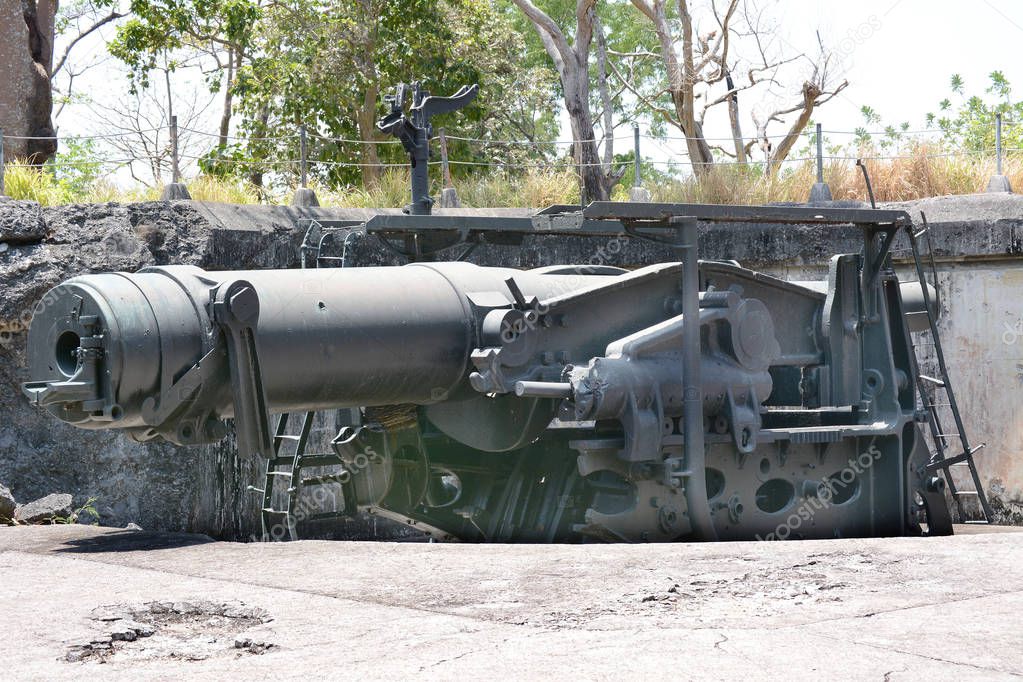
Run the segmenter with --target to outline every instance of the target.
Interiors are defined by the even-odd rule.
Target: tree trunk
[[[361,168],[364,187],[368,189],[379,186],[381,174],[381,169],[377,145],[369,143],[375,141],[376,127],[376,110],[379,93],[379,86],[375,84],[368,86],[364,94],[363,101],[357,115],[357,122],[360,138],[365,143],[361,145],[361,163],[366,164]]]
[[[807,80],[803,85],[802,94],[803,99],[802,108],[797,119],[793,123],[785,137],[773,148],[770,160],[771,173],[776,173],[780,166],[798,140],[802,131],[810,121],[818,99],[822,93],[821,87]],[[762,135],[766,141],[766,123]]]
[[[240,50],[236,53],[234,48],[230,48],[228,55],[228,67],[221,119],[220,122],[218,143],[220,147],[224,148],[228,146],[229,142],[230,123],[233,112],[233,86],[236,69],[240,68],[242,60],[242,54]]]
[[[266,137],[267,133],[267,124],[269,117],[269,106],[263,105],[260,111],[258,119],[258,124],[253,131],[253,137]],[[261,166],[255,164],[250,167],[249,178],[250,183],[257,188],[262,188],[264,172]]]
[[[607,51],[606,38],[601,23],[594,13],[593,22],[597,46],[597,82],[602,108],[602,124],[604,136],[603,162],[604,166],[603,170],[605,175],[609,176],[613,173],[614,144],[613,103],[607,77]]]
[[[738,94],[732,91],[728,98],[728,111],[734,146],[736,163],[746,163],[745,143],[744,143],[739,115],[738,100]],[[730,91],[734,89],[734,83],[730,72],[726,71],[726,86]]]
[[[16,20],[8,27],[19,33],[27,28],[27,41],[20,43],[27,46],[29,59],[22,61],[24,72],[5,74],[11,83],[5,83],[6,94],[21,110],[12,117],[23,125],[7,125],[8,130],[26,137],[53,138],[55,134],[52,118],[52,92],[50,86],[50,72],[53,60],[54,20],[57,3],[50,0],[24,0],[20,3],[23,22],[20,26]],[[32,165],[40,165],[55,155],[57,148],[56,139],[31,139],[25,141],[24,147],[20,151]],[[18,40],[10,46],[17,48]],[[8,123],[0,119],[0,125]]]
[[[588,102],[588,88],[579,87],[578,77],[564,84],[566,110],[569,116],[573,138],[577,141],[579,149],[578,171],[582,178],[586,201],[607,201],[609,196],[595,138],[594,128]],[[585,70],[581,75],[582,80],[589,77]],[[568,86],[574,83],[573,87]]]

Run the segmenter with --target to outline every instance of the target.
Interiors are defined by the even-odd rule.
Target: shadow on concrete
[[[147,551],[177,548],[217,542],[206,535],[195,534],[154,532],[123,530],[115,532],[68,540],[52,550],[56,553],[98,553]]]

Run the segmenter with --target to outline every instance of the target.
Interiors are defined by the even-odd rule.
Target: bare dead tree
[[[212,96],[204,101],[197,89],[191,89],[189,98],[169,101],[169,85],[167,94],[153,88],[124,93],[123,97],[92,101],[89,106],[96,120],[96,127],[104,137],[104,147],[128,168],[132,179],[145,186],[161,186],[172,173],[172,147],[169,132],[170,116],[176,114],[178,121],[178,152],[186,161],[198,159],[204,149],[204,142],[189,133],[201,125],[205,113],[214,100]],[[158,68],[165,80],[170,78],[172,70],[166,64]]]
[[[691,3],[686,0],[677,0],[673,8],[663,0],[631,0],[632,4],[651,22],[658,45],[657,51],[645,50],[614,54],[622,64],[657,57],[664,69],[664,81],[651,91],[630,79],[627,67],[613,64],[612,70],[649,109],[682,132],[694,172],[700,175],[713,167],[715,150],[742,163],[748,161],[753,147],[758,141],[770,168],[776,169],[789,153],[817,107],[831,99],[849,84],[844,80],[837,85],[829,72],[830,56],[820,42],[820,54],[813,57],[803,54],[781,54],[770,39],[777,30],[764,24],[764,13],[749,0],[709,0],[707,7],[709,30],[701,31]],[[780,106],[764,114],[752,113],[757,137],[748,139],[743,135],[740,114],[740,94],[757,89],[764,91],[780,87],[779,72],[784,66],[799,62],[809,65],[811,70],[793,103]],[[706,116],[721,105],[726,106],[732,140],[731,149],[710,145],[703,130]],[[771,146],[767,128],[774,123],[785,124],[787,115],[797,114],[779,144]],[[748,60],[741,59],[735,54],[737,41],[757,56]],[[670,110],[662,103],[666,97],[672,102]]]
[[[832,55],[826,50],[818,34],[819,56],[813,63],[813,71],[809,78],[803,82],[800,96],[794,104],[778,108],[762,116],[753,111],[753,118],[761,148],[767,150],[767,160],[772,168],[776,169],[792,150],[803,130],[811,120],[814,110],[834,97],[849,85],[845,79],[829,89],[830,76],[829,69]],[[771,145],[767,127],[773,122],[784,123],[784,117],[794,113],[796,117],[789,126],[788,130],[777,145]]]
[[[599,153],[590,106],[590,83],[589,66],[591,46],[594,37],[595,7],[597,0],[576,0],[574,40],[570,44],[565,32],[548,14],[541,10],[529,0],[513,0],[514,3],[533,24],[560,77],[566,110],[568,114],[581,177],[586,194],[590,200],[607,200],[615,180],[604,173]]]

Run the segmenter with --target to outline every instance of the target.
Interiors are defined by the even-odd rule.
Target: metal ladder
[[[264,489],[250,488],[263,494],[261,513],[263,540],[267,541],[284,539],[285,532],[290,540],[299,540],[297,526],[299,522],[345,518],[349,516],[343,504],[345,497],[343,489],[350,481],[350,474],[345,470],[335,473],[302,477],[303,469],[333,466],[345,466],[343,460],[335,453],[308,454],[306,449],[316,412],[304,412],[301,425],[298,435],[287,433],[291,413],[283,413],[279,417],[273,438],[274,457],[267,461]],[[342,486],[341,511],[306,513],[298,508],[299,496],[303,488],[336,484]],[[285,490],[288,502],[286,509],[274,508],[275,483],[281,479],[286,479],[288,486]],[[282,454],[285,442],[295,442],[294,454]]]
[[[931,311],[931,298],[928,290],[923,261],[924,255],[928,259],[935,292],[937,292],[937,276],[931,241],[925,217],[921,216],[923,228],[918,231],[911,226],[908,233],[916,271],[921,287],[930,334],[930,342],[911,341],[917,369],[916,385],[922,406],[926,414],[934,449],[930,454],[930,459],[926,469],[929,474],[941,472],[955,503],[961,522],[967,522],[963,504],[963,497],[976,496],[984,517],[983,523],[993,523],[993,515],[972,455],[985,447],[985,443],[971,447],[949,376],[935,318]],[[938,366],[939,377],[926,376],[919,371],[919,346],[932,346]],[[974,486],[974,490],[961,490],[956,486],[951,468],[968,467]],[[939,411],[940,407],[948,407],[955,423],[955,432],[947,432],[943,426]],[[952,456],[947,456],[948,451],[958,439],[962,451]],[[920,237],[925,237],[926,254],[921,254]],[[939,392],[945,392],[945,402],[938,402]]]
[[[306,450],[316,412],[281,413],[276,425],[272,443],[275,455],[266,462],[264,488],[248,487],[252,491],[262,494],[261,517],[262,541],[283,540],[286,533],[289,540],[299,540],[298,523],[347,518],[351,516],[345,504],[345,499],[355,499],[350,489],[351,476],[338,452],[309,454]],[[353,221],[329,221],[328,226],[310,218],[301,248],[301,268],[306,269],[311,259],[317,268],[323,267],[325,261],[338,261],[343,268],[347,243],[342,244],[342,256],[322,256],[325,239],[345,229],[361,224]],[[304,489],[334,484],[340,485],[340,511],[308,513],[298,507],[300,493]],[[283,509],[274,507],[274,495],[279,489],[275,484],[281,480],[286,480],[287,507]],[[328,467],[341,466],[340,472],[303,477],[303,469]],[[288,427],[292,414],[303,415],[298,433],[288,433]],[[295,443],[292,454],[284,453],[284,443]],[[339,442],[340,435],[332,441],[332,446]]]

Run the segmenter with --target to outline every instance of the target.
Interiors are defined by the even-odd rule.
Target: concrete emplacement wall
[[[239,461],[232,440],[197,448],[135,443],[115,432],[85,432],[60,423],[29,406],[17,387],[23,377],[25,330],[33,306],[48,288],[80,272],[131,271],[150,264],[187,263],[210,269],[297,267],[301,240],[308,220],[364,220],[375,211],[161,202],[127,205],[107,204],[48,208],[0,200],[0,478],[22,502],[56,491],[73,492],[77,504],[94,497],[103,524],[122,525],[135,521],[147,529],[186,530],[226,538],[249,538],[258,532],[259,497],[245,488],[262,484],[262,462]],[[927,215],[936,254],[942,300],[941,332],[950,372],[973,443],[987,443],[976,460],[1000,522],[1023,524],[1023,205],[1023,198],[1010,195],[982,195],[931,199],[893,207]],[[800,227],[729,225],[701,230],[700,258],[735,259],[745,266],[795,280],[823,279],[831,256],[860,250],[859,231]],[[661,247],[629,240],[610,247],[591,238],[529,236],[519,247],[487,245],[477,249],[468,260],[476,263],[526,268],[568,263],[595,263],[633,267],[672,259]],[[361,265],[396,263],[395,256],[357,230],[348,241],[348,253]],[[372,520],[361,520],[340,531],[351,536],[371,536],[385,531]],[[896,267],[903,279],[916,279],[908,260],[907,241],[895,246]],[[531,211],[508,209],[458,210],[451,213],[525,215]],[[934,372],[925,357],[924,370]]]

